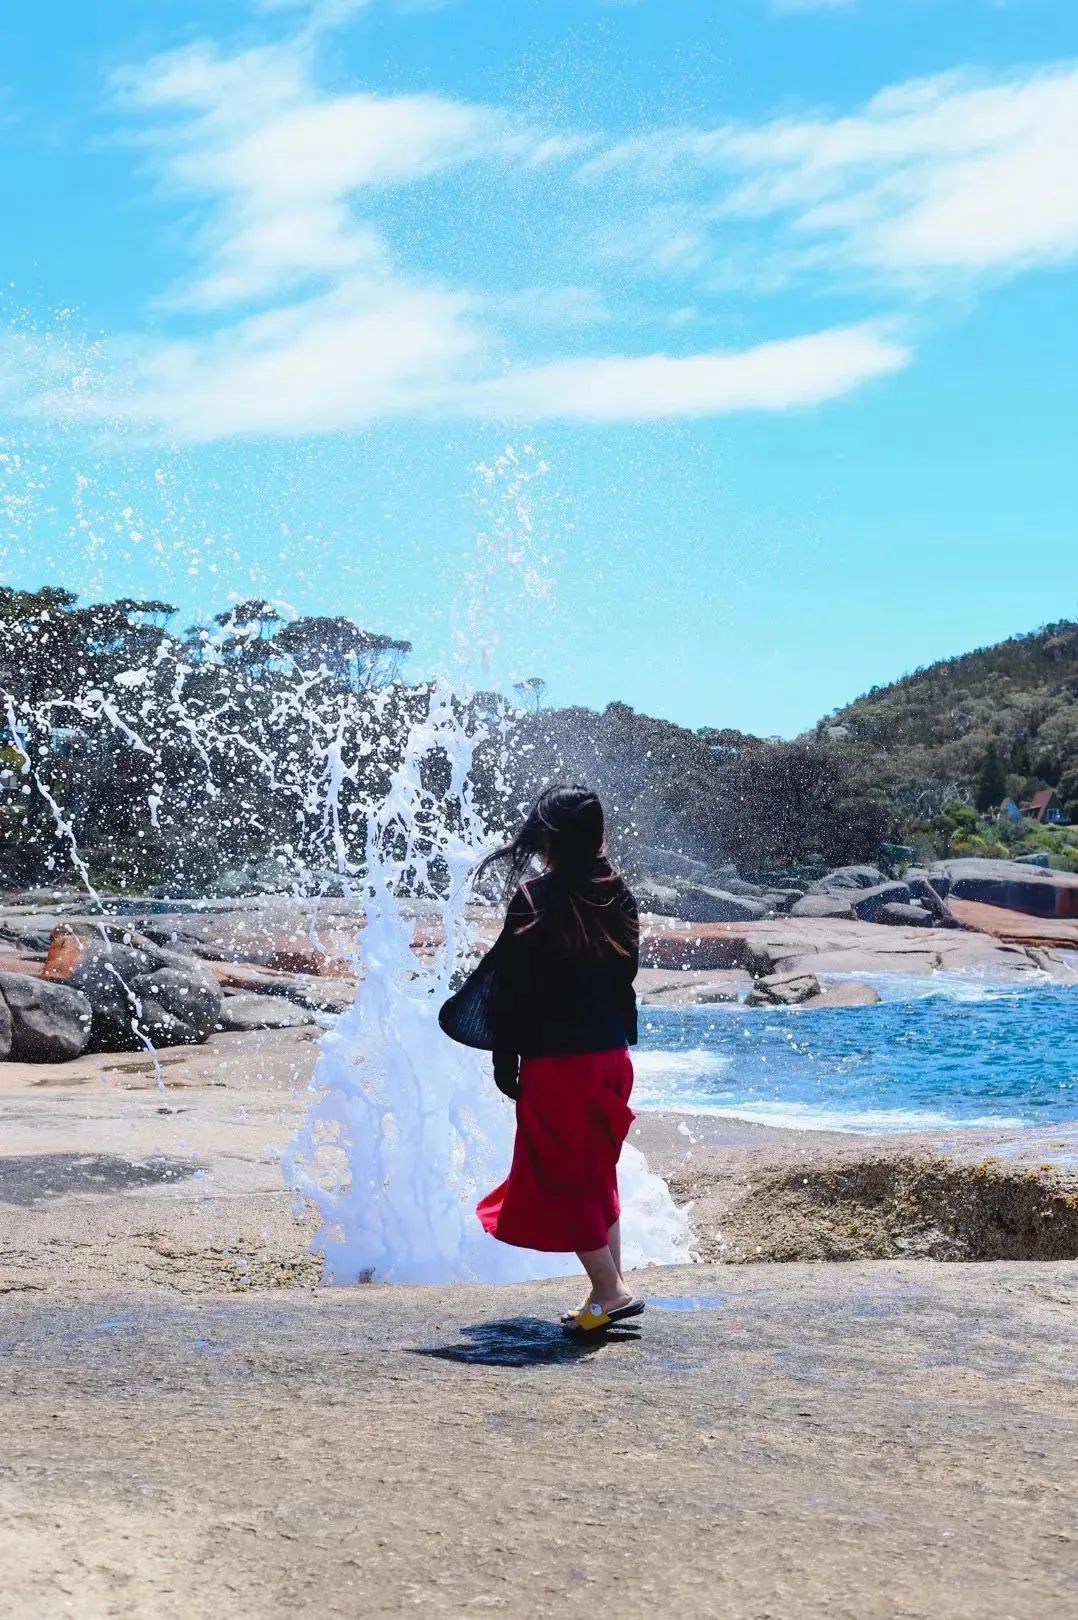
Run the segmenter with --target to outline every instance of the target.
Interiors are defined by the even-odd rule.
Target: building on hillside
[[[1007,797],[1001,804],[997,817],[997,821],[1009,821],[1016,824],[1021,824],[1023,817],[1022,811],[1013,798]]]
[[[1023,807],[1025,814],[1046,826],[1054,826],[1069,825],[1069,820],[1063,806],[1054,790],[1047,788],[1035,794],[1028,804]]]

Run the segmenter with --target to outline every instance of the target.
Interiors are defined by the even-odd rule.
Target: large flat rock
[[[1002,860],[956,859],[940,863],[939,868],[950,880],[950,897],[992,905],[1045,918],[1078,919],[1078,876]]]
[[[1016,912],[997,905],[959,898],[950,900],[948,905],[956,919],[964,925],[1003,941],[1029,947],[1078,951],[1078,917],[1072,920],[1039,917]]]
[[[976,932],[955,929],[892,927],[858,921],[787,917],[757,923],[692,925],[647,916],[643,918],[642,958],[650,967],[716,969],[746,968],[756,974],[803,971],[868,974],[895,973],[923,975],[939,972],[969,973],[1001,981],[1033,981],[1047,970],[1044,961],[1034,959],[1023,946]],[[1074,976],[1059,962],[1057,975],[1063,982]]]
[[[637,995],[642,1006],[686,1006],[737,1002],[751,987],[754,981],[748,972],[740,969],[714,970],[665,970],[643,968],[636,982]]]
[[[642,1620],[671,1614],[721,1620],[1063,1620],[1073,1609],[1078,1267],[1042,1265],[941,1266],[906,1262],[882,1265],[690,1268],[638,1278],[652,1302],[643,1320],[593,1349],[569,1344],[554,1321],[574,1283],[487,1288],[370,1288],[313,1295],[256,1290],[197,1301],[146,1297],[132,1287],[77,1305],[12,1296],[3,1307],[0,1418],[5,1438],[0,1564],[5,1573],[5,1620],[66,1614],[152,1616],[157,1620],[278,1620],[302,1613],[338,1620],[403,1614],[540,1616],[572,1606]]]

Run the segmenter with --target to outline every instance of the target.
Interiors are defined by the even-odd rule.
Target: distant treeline
[[[0,882],[27,884],[69,879],[80,861],[101,886],[197,892],[225,882],[241,888],[252,869],[273,861],[289,879],[318,883],[344,850],[354,861],[365,836],[365,806],[387,788],[410,723],[421,716],[431,688],[405,679],[410,643],[337,616],[283,620],[265,601],[250,600],[178,634],[169,603],[129,600],[82,606],[60,587],[30,593],[0,587]],[[1078,625],[1063,624],[932,668],[866,696],[792,743],[712,727],[693,731],[613,703],[602,712],[544,707],[542,681],[523,682],[511,714],[489,693],[471,701],[497,722],[477,756],[473,791],[494,830],[545,780],[588,780],[610,804],[617,852],[631,866],[646,867],[656,849],[675,850],[714,866],[733,861],[746,873],[801,862],[870,860],[884,841],[913,840],[926,854],[989,844],[998,836],[974,808],[1049,785],[1078,802]]]

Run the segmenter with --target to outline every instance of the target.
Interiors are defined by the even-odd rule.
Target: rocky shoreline
[[[302,1026],[349,1005],[357,990],[354,960],[364,918],[344,901],[305,902],[281,895],[202,904],[124,899],[94,912],[72,896],[9,896],[0,907],[0,1060],[52,1062],[75,1059],[87,1051],[156,1050],[204,1042],[212,1033]],[[642,912],[643,994],[672,1004],[739,999],[749,1006],[787,1005],[808,1009],[871,1005],[879,994],[857,976],[953,973],[1000,981],[1078,985],[1078,879],[998,862],[954,862],[951,869],[880,884],[874,868],[846,868],[831,874],[790,905],[793,889],[772,894],[788,908],[778,913],[759,899],[732,897],[747,914],[738,920]],[[678,892],[682,912],[725,912],[726,895],[684,882]],[[414,905],[414,951],[423,956],[438,943],[438,919]],[[470,917],[480,951],[494,935],[497,913],[476,907]],[[962,897],[988,893],[1007,905]],[[1009,908],[1012,901],[1034,909],[1022,912]]]
[[[318,1054],[317,1028],[215,1034],[204,1046],[175,1048],[160,1055],[160,1079],[148,1054],[87,1055],[65,1064],[0,1064],[0,1103],[5,1119],[5,1145],[0,1161],[0,1294],[24,1291],[69,1297],[120,1285],[187,1294],[258,1286],[314,1288],[322,1267],[310,1250],[313,1229],[283,1186],[278,1160],[307,1107],[306,1089]],[[941,1260],[1078,1258],[1078,1128],[920,1134],[895,1138],[782,1129],[717,1117],[642,1112],[633,1136],[690,1211],[698,1254],[711,1261],[845,1261],[905,1257]]]
[[[343,902],[322,902],[318,910],[285,896],[178,906],[129,900],[123,917],[94,916],[73,897],[8,897],[0,912],[0,1098],[6,1126],[0,1200],[10,1214],[0,1287],[43,1289],[134,1271],[170,1286],[247,1286],[254,1276],[285,1286],[314,1286],[319,1273],[306,1222],[294,1218],[276,1163],[302,1113],[322,1027],[358,993],[352,962],[362,920]],[[681,1201],[692,1204],[699,1252],[706,1260],[853,1260],[913,1255],[935,1259],[1078,1257],[1078,1157],[1071,1128],[985,1138],[977,1132],[891,1137],[843,1136],[650,1114],[638,1123],[642,1143]],[[872,1007],[885,975],[956,975],[984,983],[1078,985],[1078,953],[966,926],[907,926],[857,918],[784,915],[738,922],[696,922],[644,913],[640,992],[645,1007],[739,1003],[816,1015],[844,1007]],[[85,1245],[77,1210],[88,1197],[105,1223],[103,1244]],[[414,950],[422,956],[436,943],[436,921],[416,906]],[[478,907],[472,917],[481,950],[493,935],[497,913]],[[1009,931],[1029,916],[994,906]],[[139,1008],[138,1029],[131,1028],[132,995]]]
[[[690,1211],[700,1263],[637,1273],[633,1285],[651,1301],[642,1325],[581,1350],[563,1337],[556,1317],[578,1295],[576,1279],[510,1287],[323,1289],[312,1221],[283,1188],[279,1157],[304,1113],[323,1020],[356,994],[343,968],[352,920],[323,921],[324,972],[312,973],[295,912],[236,907],[196,918],[223,1010],[245,997],[303,1018],[292,1027],[212,1031],[202,1045],[81,1055],[64,1062],[0,1062],[0,1312],[0,1420],[8,1437],[0,1502],[0,1559],[11,1620],[37,1620],[80,1603],[86,1613],[277,1620],[313,1606],[324,1615],[397,1614],[420,1591],[430,1613],[456,1616],[492,1601],[512,1615],[551,1610],[576,1591],[640,1620],[669,1610],[824,1620],[979,1620],[1004,1608],[1016,1620],[1063,1616],[1073,1584],[1073,1356],[1078,1244],[1078,1135],[1075,1128],[879,1138],[786,1130],[713,1117],[641,1114],[634,1138]],[[1038,984],[1050,976],[1027,951],[959,930],[903,930],[842,921],[781,919],[720,933],[648,920],[649,955],[706,951],[742,966],[644,969],[640,990],[657,1004],[743,995],[793,963],[938,963]],[[39,977],[57,915],[46,913],[39,937],[5,941]],[[670,1523],[708,1558],[670,1557]],[[599,1524],[604,1553],[592,1558],[579,1530]]]

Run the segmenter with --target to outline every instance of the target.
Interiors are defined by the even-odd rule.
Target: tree
[[[1006,772],[997,747],[995,743],[990,743],[986,751],[980,768],[978,772],[974,790],[974,802],[978,810],[984,813],[998,808],[1006,795]]]
[[[250,666],[263,666],[276,655],[272,636],[282,622],[281,615],[273,606],[262,599],[249,599],[236,604],[231,610],[214,615],[213,622],[226,632],[218,641],[218,652],[228,662]]]
[[[726,810],[719,841],[730,857],[751,869],[791,865],[814,855],[835,866],[874,857],[881,843],[889,840],[895,829],[894,809],[857,777],[855,761],[837,753],[833,748],[805,742],[763,744],[743,751],[723,767],[719,800]]]
[[[514,690],[520,695],[522,706],[537,712],[541,709],[544,695],[546,691],[547,683],[543,677],[533,676],[514,683]]]
[[[332,676],[351,691],[359,693],[387,685],[398,677],[403,660],[412,649],[411,642],[368,631],[345,617],[300,617],[280,629],[272,640],[275,651],[287,654],[307,672],[325,667]]]

